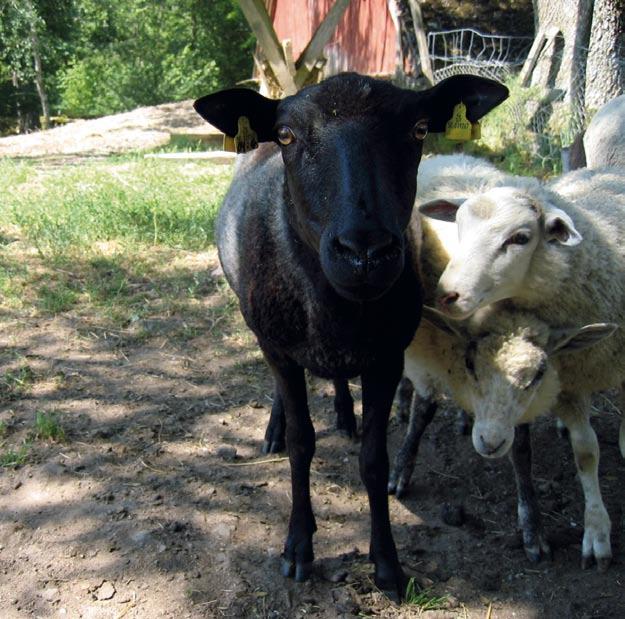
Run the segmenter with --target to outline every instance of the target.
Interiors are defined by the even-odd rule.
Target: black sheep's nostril
[[[369,246],[367,250],[367,258],[371,261],[379,261],[389,257],[396,253],[397,244],[396,244],[393,236],[389,233],[381,237],[374,243]]]
[[[340,236],[335,239],[334,245],[338,253],[348,257],[352,257],[364,259],[367,255],[367,248],[360,244],[356,240],[346,236]]]

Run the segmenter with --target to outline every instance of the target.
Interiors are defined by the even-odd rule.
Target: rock
[[[49,602],[53,603],[60,600],[60,593],[58,587],[51,587],[44,589],[41,593],[42,597]]]
[[[460,527],[466,522],[466,516],[464,508],[462,505],[452,505],[448,503],[444,503],[441,509],[441,518],[444,523],[450,526]]]
[[[216,451],[216,455],[224,460],[229,461],[236,459],[237,455],[237,451],[235,447],[225,445],[219,447]]]
[[[105,580],[95,592],[95,598],[99,601],[103,601],[108,600],[113,598],[116,593],[116,590],[113,584]]]
[[[151,539],[151,535],[149,530],[141,530],[132,534],[130,537],[133,542],[141,546],[147,544]]]
[[[501,573],[494,571],[486,571],[478,577],[479,584],[483,591],[490,592],[496,592],[500,590],[502,585],[502,577]]]
[[[328,580],[333,583],[337,583],[344,582],[347,578],[348,574],[347,570],[339,570],[329,575]]]

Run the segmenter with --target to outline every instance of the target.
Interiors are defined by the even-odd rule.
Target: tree
[[[591,109],[597,109],[613,98],[623,93],[625,86],[625,0],[594,0],[591,31],[586,70],[586,106]]]
[[[50,77],[58,67],[64,53],[65,44],[69,28],[68,14],[71,9],[71,0],[0,0],[0,63],[7,69],[13,88],[18,91],[26,84],[33,84],[38,96],[43,126],[49,125],[50,111],[48,92]],[[22,111],[19,97],[14,104],[19,115]]]

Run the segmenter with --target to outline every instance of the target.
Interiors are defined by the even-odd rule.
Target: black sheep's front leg
[[[294,576],[297,582],[305,581],[312,573],[313,551],[312,537],[317,528],[312,510],[310,494],[310,467],[315,449],[315,434],[308,408],[304,369],[288,359],[273,359],[266,353],[264,353],[276,380],[276,397],[280,397],[286,421],[286,444],[291,467],[292,507],[287,538],[285,544],[282,562],[282,573],[286,576]]]
[[[387,449],[387,425],[392,404],[397,386],[401,378],[403,369],[403,353],[399,354],[391,358],[387,358],[362,374],[363,420],[362,441],[360,455],[360,472],[368,494],[371,516],[370,558],[375,564],[375,582],[378,587],[388,593],[395,593],[400,600],[405,594],[407,580],[399,562],[390,524],[387,488],[389,473],[389,463]]]

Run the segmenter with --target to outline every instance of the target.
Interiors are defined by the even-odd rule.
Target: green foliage
[[[39,105],[34,90],[33,52],[31,32],[36,31],[41,47],[46,84],[53,111],[73,116],[90,117],[128,110],[135,107],[194,97],[249,77],[251,72],[253,39],[235,0],[160,0],[156,2],[141,0],[3,0],[0,4],[0,94],[7,93],[0,103],[0,116],[15,115],[18,103],[24,113]],[[14,75],[18,80],[17,86],[13,82]]]

